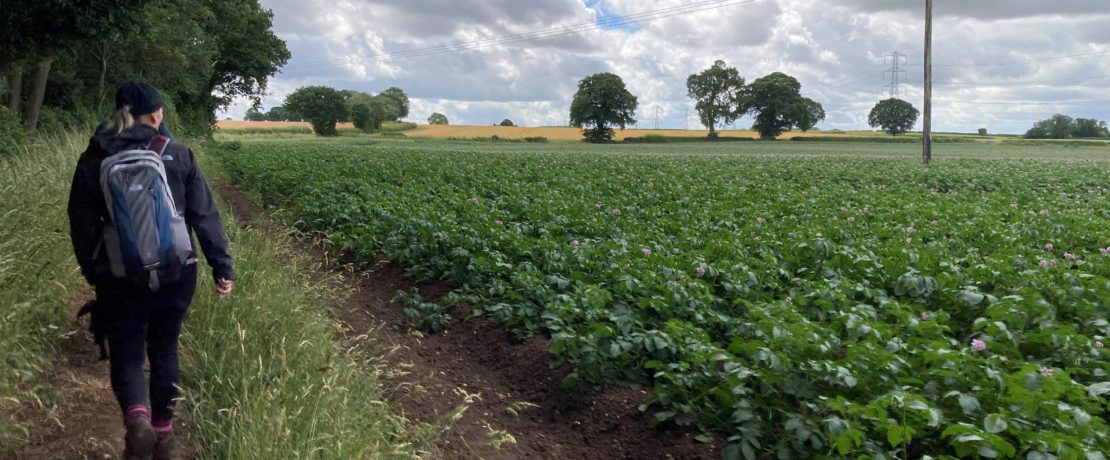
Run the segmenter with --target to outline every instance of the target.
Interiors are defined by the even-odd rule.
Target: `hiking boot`
[[[165,434],[159,433],[153,449],[153,460],[170,460],[172,457],[172,453],[174,445],[174,436],[173,431]]]
[[[156,434],[149,420],[139,419],[133,422],[127,427],[127,431],[125,437],[125,445],[124,458],[127,460],[147,460],[151,459],[157,439]]]

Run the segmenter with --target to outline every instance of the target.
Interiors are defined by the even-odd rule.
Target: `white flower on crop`
[[[650,256],[652,253],[652,249],[648,248],[649,247],[645,247],[641,249],[644,256]]]
[[[1044,247],[1045,251],[1050,252],[1052,252],[1054,248],[1053,244],[1051,243],[1046,243]]]
[[[763,224],[767,221],[762,217],[757,217],[756,221],[757,221],[758,224]]]
[[[1046,367],[1041,367],[1040,370],[1041,375],[1045,377],[1051,377],[1053,373],[1053,369]]]
[[[914,227],[913,226],[909,226],[905,228],[906,233],[910,233],[911,234],[915,232],[916,231]]]
[[[570,245],[574,247],[578,247],[580,246],[580,242],[576,239],[570,242]]]

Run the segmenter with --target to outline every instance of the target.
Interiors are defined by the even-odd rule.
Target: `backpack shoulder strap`
[[[162,155],[170,142],[169,138],[161,135],[156,135],[152,140],[148,147],[148,149],[155,152],[160,155]]]

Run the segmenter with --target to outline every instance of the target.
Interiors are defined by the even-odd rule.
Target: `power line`
[[[1077,58],[1110,54],[1110,51],[1102,51],[1098,52],[1091,52],[1068,55],[1052,57],[998,62],[990,63],[976,63],[954,64],[933,64],[933,67],[980,67],[999,66],[1018,65],[1037,62],[1047,62],[1061,60],[1073,59]],[[909,64],[909,66],[920,67],[920,64]]]
[[[412,49],[395,53],[388,53],[371,56],[364,56],[318,61],[285,67],[286,70],[297,70],[323,68],[358,63],[381,62],[453,52],[473,50],[491,46],[508,44],[545,39],[587,32],[606,28],[619,27],[666,18],[738,5],[755,3],[763,0],[712,0],[698,2],[586,23],[474,41],[454,44]]]
[[[1036,85],[1048,83],[1072,83],[1097,80],[1106,79],[1110,79],[1110,75],[1095,76],[1070,78],[1065,79],[1047,80],[1014,81],[1006,82],[949,82],[935,83],[939,85],[958,86],[981,86],[985,87],[994,86],[1017,86]]]
[[[935,101],[941,102],[963,104],[992,105],[1075,105],[1098,104],[1109,104],[1110,100],[1083,100],[1061,101],[980,101],[956,99],[935,99]]]

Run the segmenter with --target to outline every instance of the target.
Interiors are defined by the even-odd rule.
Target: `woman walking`
[[[73,247],[83,275],[95,289],[94,329],[107,338],[112,388],[121,409],[125,430],[125,459],[169,458],[173,447],[173,412],[179,376],[177,344],[182,324],[194,293],[197,276],[196,255],[191,244],[193,233],[213,271],[218,297],[229,296],[234,286],[234,274],[221,219],[210,190],[191,150],[158,134],[163,118],[163,99],[155,88],[144,83],[127,83],[116,93],[116,111],[108,122],[99,127],[78,162],[73,179],[68,209]],[[143,369],[145,359],[151,364],[149,386]],[[174,233],[173,221],[185,221]],[[123,181],[132,185],[116,188]],[[137,159],[126,164],[123,159]]]

